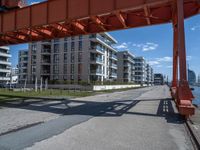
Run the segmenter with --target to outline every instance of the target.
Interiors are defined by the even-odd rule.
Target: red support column
[[[178,87],[177,92],[177,103],[180,114],[185,116],[188,117],[194,114],[194,108],[192,104],[192,99],[194,98],[189,86],[187,79],[187,75],[186,58],[185,38],[184,23],[184,9],[183,0],[176,0],[176,7],[174,17],[175,22],[177,22],[177,25],[173,26],[175,27],[174,33],[175,37],[174,45],[177,50],[178,56],[177,54],[178,59],[176,59],[176,55],[175,54],[174,65],[173,67],[176,67],[176,60],[179,60],[179,75],[180,75]],[[172,68],[174,69],[174,81],[175,83],[177,73],[176,68]],[[175,50],[174,53],[176,54]],[[177,34],[177,39],[176,37]],[[177,48],[176,46],[177,44]]]

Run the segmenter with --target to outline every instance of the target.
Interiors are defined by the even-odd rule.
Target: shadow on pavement
[[[62,99],[54,101],[42,100],[44,99],[30,100],[26,101],[25,97],[24,99],[23,99],[19,102],[8,102],[1,105],[4,107],[13,108],[17,108],[30,110],[37,111],[54,113],[62,115],[87,115],[91,116],[114,117],[121,116],[125,114],[143,116],[159,117],[163,117],[165,118],[167,122],[171,123],[180,124],[184,122],[181,116],[177,113],[175,113],[172,103],[172,99],[156,99],[134,100],[125,100],[109,102],[96,102],[80,100],[70,100]],[[129,110],[142,101],[144,102],[147,101],[160,101],[156,114],[147,113],[130,111]]]

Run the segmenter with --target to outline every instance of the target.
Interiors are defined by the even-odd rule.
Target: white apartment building
[[[154,79],[153,68],[148,64],[146,65],[147,75],[147,85],[150,85],[148,86],[153,85],[154,81]]]
[[[68,37],[60,39],[48,40],[46,41],[33,43],[29,44],[28,63],[28,82],[35,83],[36,77],[39,81],[41,78],[44,82],[45,80],[52,81],[62,81],[77,82],[81,81],[90,82],[99,81],[99,82],[115,80],[117,79],[117,51],[111,46],[117,43],[117,41],[107,33],[101,33],[99,34],[86,35],[82,36]]]
[[[29,61],[28,56],[28,50],[21,50],[20,52],[19,50],[18,59],[19,59],[18,62],[18,83],[23,84],[24,84],[28,77],[28,59]]]
[[[143,58],[145,57],[136,57],[134,58],[135,64],[135,83],[140,84],[147,84],[147,67],[146,69],[147,64],[145,59]]]
[[[117,78],[118,82],[123,82],[134,83],[135,81],[135,71],[134,60],[135,56],[128,51],[121,51],[117,53],[118,62],[117,63],[118,67],[117,74]]]
[[[9,47],[0,47],[0,82],[1,84],[5,84],[9,82],[10,80],[11,67],[11,63],[9,59],[11,58],[11,55],[9,51]]]

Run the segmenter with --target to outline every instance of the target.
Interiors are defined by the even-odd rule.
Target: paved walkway
[[[192,146],[188,136],[186,133],[183,121],[177,113],[173,103],[170,98],[169,88],[166,86],[159,87],[154,87],[127,91],[76,99],[71,101],[49,103],[41,105],[37,104],[29,104],[29,106],[19,107],[18,109],[40,112],[60,114],[58,115],[60,116],[45,122],[38,125],[0,136],[0,150],[8,149],[17,150],[25,149],[32,150],[102,150],[193,150]],[[6,106],[10,109],[18,107],[14,103]],[[0,119],[0,125],[2,120]]]

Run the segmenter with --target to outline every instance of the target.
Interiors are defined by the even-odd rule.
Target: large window
[[[64,66],[64,74],[67,74],[67,67],[68,67],[66,63]]]
[[[54,44],[54,53],[59,53],[59,44]]]
[[[71,64],[71,74],[74,74],[74,64]]]
[[[74,51],[75,49],[75,42],[71,42],[71,51]]]
[[[67,52],[68,50],[68,43],[64,43],[64,52]]]
[[[78,62],[82,62],[82,52],[79,52],[78,55]]]
[[[59,54],[54,54],[53,61],[55,63],[59,63]]]
[[[82,41],[79,41],[79,51],[82,51],[82,46],[83,48],[82,43],[83,45]]]
[[[74,63],[75,59],[75,53],[71,53],[71,63]]]
[[[59,66],[58,65],[54,65],[53,68],[53,74],[59,74]]]
[[[65,53],[64,56],[64,63],[67,63],[67,53]]]

